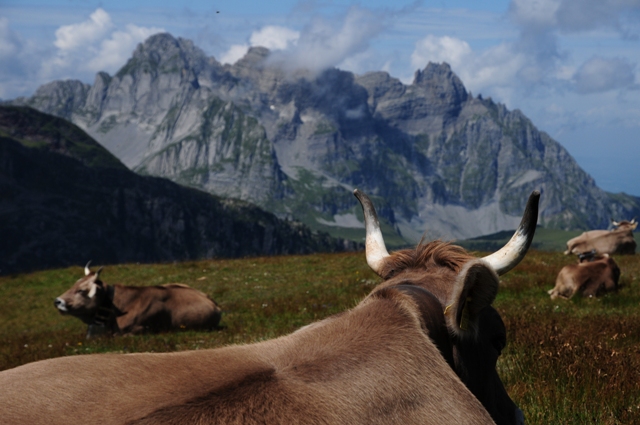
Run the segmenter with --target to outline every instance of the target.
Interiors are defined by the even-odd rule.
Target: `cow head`
[[[90,271],[89,267],[90,261],[85,267],[85,276],[75,282],[74,286],[54,300],[54,305],[61,314],[69,314],[79,318],[87,324],[91,323],[101,303],[105,293],[105,287],[102,281],[99,280],[99,275],[102,269],[102,267],[95,272]]]
[[[499,276],[516,266],[524,257],[532,241],[537,221],[539,192],[532,192],[520,225],[511,239],[502,249],[481,259],[474,258],[462,248],[438,241],[420,245],[415,249],[398,251],[391,254],[387,252],[376,213],[372,203],[366,195],[356,189],[354,193],[362,205],[365,221],[365,232],[366,257],[369,265],[384,281],[377,287],[378,291],[394,288],[419,287],[431,294],[437,302],[431,304],[429,315],[440,317],[433,323],[444,322],[448,329],[443,340],[441,331],[427,327],[429,334],[459,377],[484,406],[498,425],[525,423],[522,413],[509,397],[496,371],[497,360],[506,344],[506,330],[500,315],[491,305],[498,291]]]
[[[615,230],[623,230],[634,231],[636,228],[638,224],[635,219],[634,217],[631,221],[623,220],[619,222],[616,221],[612,219],[611,220],[612,225],[617,229]]]

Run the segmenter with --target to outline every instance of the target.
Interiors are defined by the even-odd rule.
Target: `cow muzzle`
[[[56,298],[54,301],[54,306],[62,313],[66,313],[68,310],[66,304],[66,302],[60,298]]]

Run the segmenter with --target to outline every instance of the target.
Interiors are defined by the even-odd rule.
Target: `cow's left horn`
[[[86,276],[90,274],[91,272],[89,268],[90,263],[91,265],[91,259],[85,266],[84,271]]]
[[[503,275],[517,265],[524,257],[529,248],[534,236],[537,223],[538,213],[538,206],[540,195],[540,191],[533,191],[528,200],[522,219],[518,228],[508,243],[502,248],[494,253],[483,258],[496,272],[499,275]]]
[[[365,194],[356,188],[353,193],[359,201],[363,210],[366,236],[365,241],[365,247],[367,263],[375,273],[380,274],[381,268],[384,263],[385,258],[389,256],[388,252],[385,245],[376,211],[369,197]]]

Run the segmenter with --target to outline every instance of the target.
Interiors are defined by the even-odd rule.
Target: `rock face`
[[[0,107],[0,241],[0,274],[82,264],[89,260],[102,264],[126,262],[150,262],[208,258],[341,251],[355,248],[356,244],[315,233],[300,223],[284,221],[244,201],[220,198],[198,190],[184,187],[162,178],[140,176],[131,171],[78,127],[62,119],[22,107]]]
[[[277,57],[264,48],[252,48],[236,65],[222,65],[187,41],[167,34],[157,34],[139,46],[125,66],[114,77],[100,72],[92,86],[75,81],[57,81],[41,87],[31,98],[12,101],[69,119],[85,130],[131,168],[143,174],[161,176],[214,193],[253,202],[282,217],[297,217],[312,227],[343,234],[362,226],[350,191],[356,186],[375,197],[387,233],[397,232],[405,242],[416,242],[426,230],[428,237],[466,238],[515,228],[529,193],[534,189],[542,190],[540,223],[545,226],[566,229],[606,228],[611,217],[623,219],[640,214],[640,198],[604,193],[559,144],[538,129],[518,110],[511,111],[489,99],[472,96],[447,64],[428,64],[409,86],[381,71],[359,76],[332,68],[315,75],[303,70],[287,72],[277,64]]]

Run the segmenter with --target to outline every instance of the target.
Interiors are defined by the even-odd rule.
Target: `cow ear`
[[[499,279],[494,270],[482,260],[478,259],[467,262],[455,280],[449,303],[445,308],[445,316],[448,328],[452,334],[460,337],[475,336],[477,332],[477,321],[480,311],[491,304],[497,295]]]

